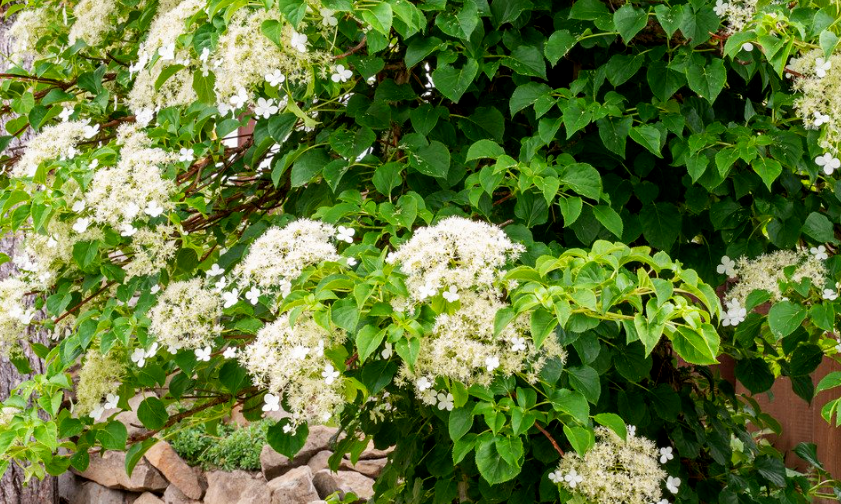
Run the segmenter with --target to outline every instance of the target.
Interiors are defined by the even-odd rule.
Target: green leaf
[[[793,449],[794,453],[804,460],[810,463],[811,465],[820,469],[824,469],[823,465],[818,458],[817,453],[817,445],[813,443],[809,443],[801,442]]]
[[[684,4],[672,9],[678,9],[680,13],[680,29],[685,38],[690,41],[690,47],[694,48],[710,39],[712,33],[716,33],[719,26],[719,19],[712,9],[703,4],[704,6],[697,10],[689,4]],[[720,58],[715,60],[722,63]]]
[[[292,187],[300,187],[310,182],[313,178],[319,174],[325,165],[329,163],[330,159],[327,153],[324,149],[312,149],[303,153],[293,164],[290,179]]]
[[[126,449],[125,448],[127,437],[127,429],[120,421],[112,420],[102,429],[98,431],[96,436],[104,450],[117,450],[121,451]]]
[[[513,50],[510,57],[503,58],[502,64],[510,68],[520,75],[528,76],[546,79],[546,69],[544,57],[539,48],[535,46],[527,45],[520,45]]]
[[[230,393],[234,394],[241,390],[248,381],[247,378],[247,372],[237,361],[232,360],[224,363],[220,369],[219,374],[219,381]]]
[[[386,334],[386,329],[381,329],[373,325],[365,325],[356,336],[355,342],[360,362],[364,362],[369,356],[375,352],[382,342]]]
[[[390,195],[391,191],[403,183],[402,172],[405,166],[400,163],[393,162],[378,166],[372,179],[373,184],[377,191],[384,195]]]
[[[645,356],[647,357],[658,343],[662,335],[663,330],[662,326],[654,325],[650,324],[643,316],[640,312],[634,315],[634,327],[640,340],[643,344],[645,348]]]
[[[778,487],[786,487],[786,469],[782,460],[776,457],[766,455],[757,457],[754,464],[759,474],[774,485]]]
[[[552,89],[547,85],[543,83],[533,82],[529,82],[517,87],[512,94],[509,104],[510,113],[512,117],[518,112],[534,104],[540,97],[548,96]]]
[[[478,72],[479,68],[478,62],[473,59],[469,59],[461,69],[457,69],[450,65],[446,64],[439,65],[432,73],[432,78],[436,89],[447,98],[457,104],[462,96],[473,82]]]
[[[651,125],[643,124],[632,128],[629,135],[632,140],[646,148],[650,152],[656,156],[662,158],[660,151],[661,139],[660,130]]]
[[[593,417],[596,422],[614,431],[621,439],[625,440],[627,437],[627,427],[626,423],[619,415],[612,413],[600,413]]]
[[[566,389],[560,389],[554,391],[550,396],[550,400],[555,410],[559,412],[568,414],[582,425],[586,425],[589,414],[589,406],[586,398],[579,392]]]
[[[309,433],[307,424],[302,424],[297,427],[294,432],[286,433],[282,430],[284,426],[290,425],[290,419],[284,418],[275,424],[268,427],[266,434],[266,439],[271,448],[277,452],[291,459],[303,448]]]
[[[420,172],[426,175],[438,178],[446,178],[449,171],[451,162],[450,153],[446,146],[437,140],[432,140],[429,145],[418,149],[413,155],[410,155],[410,164]]]
[[[544,54],[546,58],[552,66],[556,65],[559,60],[566,55],[569,51],[577,42],[577,38],[571,34],[569,30],[563,29],[554,32],[548,39],[544,48]]]
[[[161,400],[155,397],[148,397],[142,401],[138,408],[137,412],[138,418],[145,427],[151,430],[157,430],[163,427],[166,423],[169,417],[166,408]]]
[[[531,335],[536,348],[539,349],[542,345],[548,335],[553,332],[558,323],[553,313],[543,308],[539,308],[533,312],[532,312],[530,321]]]
[[[565,435],[573,448],[579,455],[583,456],[594,444],[595,440],[593,432],[589,429],[582,427],[564,425],[563,430]]]
[[[714,328],[708,324],[703,324],[702,329],[698,331],[685,327],[678,327],[678,330],[672,334],[671,339],[675,350],[681,358],[690,363],[702,365],[712,365],[718,363],[717,358],[720,343],[720,339]]]
[[[202,70],[196,70],[193,74],[192,87],[195,92],[200,102],[212,105],[216,105],[217,101],[214,89],[216,77],[215,79],[215,73],[208,71],[206,76]]]
[[[619,86],[632,78],[637,73],[644,63],[645,58],[642,54],[633,55],[615,54],[610,59],[604,68],[608,81],[615,87]]]
[[[735,369],[735,377],[749,390],[755,394],[769,390],[774,383],[775,378],[768,365],[762,358],[752,358],[750,359],[744,359],[737,361]]]
[[[660,4],[655,7],[655,14],[658,21],[670,39],[680,26],[680,13],[677,9],[671,8],[664,4]]]
[[[607,229],[619,239],[620,239],[623,233],[623,222],[619,214],[608,205],[599,205],[594,207],[593,208],[593,213],[598,221]]]
[[[450,437],[453,441],[457,441],[463,436],[471,430],[473,423],[473,404],[469,403],[467,407],[457,408],[450,412],[448,427]]]
[[[590,403],[595,404],[598,402],[601,392],[600,378],[598,372],[590,366],[582,366],[566,368],[569,375],[569,382],[573,389],[581,392]]]
[[[770,192],[772,183],[782,174],[782,165],[777,161],[773,159],[764,157],[758,157],[753,160],[751,165],[753,169],[760,177]]]
[[[576,221],[582,212],[583,202],[581,198],[572,196],[574,197],[562,197],[558,199],[558,204],[561,210],[562,216],[564,220],[564,226],[569,227]]]
[[[494,319],[494,336],[497,337],[504,329],[517,315],[516,310],[510,307],[506,307],[501,309],[496,312]]]
[[[359,320],[359,310],[354,299],[346,298],[336,301],[331,308],[331,319],[335,325],[351,333],[355,331]]]
[[[683,73],[672,70],[664,61],[657,61],[647,64],[647,81],[652,92],[660,101],[665,102],[669,100],[681,87],[686,84],[686,79]]]
[[[803,233],[819,242],[825,242],[836,243],[834,224],[824,214],[813,211],[807,217],[802,229]]]
[[[647,14],[644,10],[636,8],[629,4],[625,4],[613,13],[614,24],[621,37],[626,45],[630,42],[630,40],[646,26],[648,18]]]
[[[468,161],[485,158],[490,158],[495,159],[506,153],[503,148],[497,143],[491,140],[483,139],[474,143],[468,150],[465,160]]]
[[[598,171],[590,165],[585,163],[573,163],[562,167],[558,177],[562,185],[580,195],[596,200],[600,199],[602,192],[602,181]]]
[[[437,37],[425,37],[420,36],[412,38],[406,49],[405,62],[407,68],[412,68],[438,49],[443,43],[441,39]]]
[[[619,118],[613,117],[601,119],[597,121],[599,135],[605,147],[609,150],[624,158],[625,154],[626,140],[630,132],[633,121],[633,117],[623,117]]]
[[[73,258],[76,263],[83,271],[94,263],[98,256],[99,249],[101,242],[97,240],[92,241],[82,241],[78,242],[73,245]]]
[[[155,91],[159,91],[162,86],[168,79],[179,71],[185,68],[185,65],[174,64],[166,67],[161,71],[158,77],[155,82],[154,87]]]
[[[569,14],[569,19],[588,20],[594,20],[606,16],[611,16],[605,4],[599,0],[577,0],[572,7]]]
[[[682,219],[680,211],[672,203],[652,203],[643,206],[639,216],[644,236],[650,245],[664,251],[668,251],[677,239],[680,231]]]
[[[700,62],[694,59],[692,63],[686,67],[686,76],[689,87],[701,97],[706,99],[711,105],[723,89],[726,81],[726,71],[723,60],[715,57],[710,60],[703,60]]]
[[[835,371],[830,373],[823,377],[817,386],[815,392],[817,394],[823,391],[831,389],[836,387],[841,386],[841,371]]]
[[[379,2],[368,8],[362,11],[362,18],[376,30],[383,35],[388,36],[393,22],[393,11],[390,3],[384,2]]]
[[[476,465],[481,475],[489,484],[494,485],[506,482],[512,480],[519,474],[521,469],[519,465],[510,463],[507,459],[518,459],[515,447],[518,441],[522,453],[522,442],[519,437],[514,438],[513,445],[509,444],[501,453],[494,436],[488,436],[482,441],[477,440],[478,444],[475,457]]]
[[[824,52],[824,58],[828,60],[833,53],[836,46],[838,45],[839,37],[829,29],[821,31],[819,38],[819,43],[821,48]]]
[[[286,19],[296,29],[305,15],[307,7],[307,3],[303,0],[278,0],[278,6]]]
[[[779,340],[789,335],[802,324],[807,314],[807,310],[799,304],[789,301],[783,301],[773,305],[768,313],[768,321],[771,332],[777,340]]]
[[[131,476],[133,470],[143,457],[146,452],[155,444],[159,441],[157,438],[152,437],[141,442],[133,444],[126,453],[125,464],[125,470],[127,475]]]

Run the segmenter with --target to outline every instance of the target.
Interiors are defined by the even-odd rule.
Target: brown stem
[[[544,434],[558,453],[559,453],[562,458],[565,454],[558,444],[554,439],[549,432],[544,429],[539,423],[540,422],[535,422],[535,426],[540,432]]]
[[[362,39],[358,44],[346,52],[334,57],[334,60],[339,60],[351,55],[360,50],[366,45],[367,41],[367,35],[362,37]]]
[[[57,318],[54,322],[55,325],[60,321],[68,316],[94,298],[100,294],[115,283],[112,280],[102,287],[97,291],[86,298],[73,307],[68,310],[62,315]]]

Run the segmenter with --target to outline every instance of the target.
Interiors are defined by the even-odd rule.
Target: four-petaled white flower
[[[306,347],[302,345],[298,345],[292,349],[292,357],[297,360],[303,360],[308,355],[310,350]]]
[[[526,342],[525,338],[521,337],[516,337],[512,340],[512,344],[511,351],[513,352],[517,352],[526,350]]]
[[[234,109],[238,109],[243,107],[248,100],[248,94],[244,87],[240,87],[239,91],[229,99],[230,103]]]
[[[238,289],[234,289],[231,291],[222,293],[223,305],[224,308],[229,308],[235,305],[238,301],[239,293]]]
[[[819,245],[816,247],[810,247],[810,253],[818,260],[824,260],[828,259],[828,256],[825,245]]]
[[[321,8],[320,13],[322,17],[322,24],[325,26],[337,26],[339,20],[335,16],[335,11],[331,9],[325,8]]]
[[[754,45],[750,42],[746,42],[742,44],[741,49],[747,52],[749,52],[753,51],[754,47]]]
[[[358,262],[355,258],[351,257],[347,257],[349,258],[346,258],[346,261],[349,266],[352,267],[358,264]]]
[[[152,199],[147,205],[144,211],[147,215],[154,218],[160,216],[164,212],[164,208],[156,201]]]
[[[556,470],[548,474],[548,478],[555,484],[559,484],[564,481],[563,474],[559,469],[556,469]]]
[[[636,433],[636,426],[632,425],[628,425],[626,426],[627,430],[627,435],[630,437],[634,437]]]
[[[231,359],[235,358],[238,354],[238,349],[235,347],[227,347],[223,353],[223,357],[227,359]]]
[[[137,231],[137,230],[133,225],[129,224],[124,224],[121,228],[121,236],[126,237],[130,237],[134,235]]]
[[[425,284],[419,288],[418,296],[419,294],[419,299],[425,299],[433,296],[436,294],[436,290],[429,284]]]
[[[146,360],[146,352],[141,348],[136,348],[133,352],[130,358],[132,362],[135,362],[137,366],[142,368],[145,364]]]
[[[216,292],[220,292],[221,291],[226,287],[228,283],[225,277],[223,276],[219,278],[219,280],[214,284],[214,288]]]
[[[816,111],[815,114],[814,127],[818,127],[822,126],[822,125],[830,122],[830,116],[827,114],[823,114],[820,112]]]
[[[353,237],[355,233],[355,229],[342,226],[338,226],[336,238],[337,240],[346,242],[347,243],[353,243]]]
[[[669,501],[666,499],[661,499],[661,500],[656,503],[658,504],[669,504]]]
[[[234,111],[234,108],[225,103],[219,103],[217,106],[220,115],[224,117]]]
[[[73,224],[72,228],[75,232],[80,234],[85,232],[90,224],[90,219],[86,218],[80,218]]]
[[[175,43],[170,43],[158,49],[158,53],[160,57],[161,61],[168,61],[176,59],[174,55],[175,49]]]
[[[717,0],[715,5],[713,9],[716,14],[720,17],[724,16],[727,11],[730,5],[722,0]]]
[[[674,460],[673,448],[670,446],[666,447],[659,448],[660,456],[660,464],[664,464],[670,460]]]
[[[815,159],[815,163],[819,166],[823,167],[823,170],[826,175],[830,175],[837,169],[841,166],[841,160],[833,156],[829,153],[826,153],[821,156],[819,156]]]
[[[741,306],[739,300],[734,298],[726,303],[727,308],[725,312],[722,316],[721,322],[723,326],[735,326],[744,321],[747,314],[747,312],[745,308]]]
[[[119,401],[119,396],[109,393],[106,397],[106,401],[103,407],[106,410],[110,409],[114,409],[118,407],[117,405]]]
[[[428,389],[433,385],[427,377],[422,377],[416,381],[416,386],[418,390],[422,392]]]
[[[577,473],[577,472],[573,467],[569,473],[564,476],[564,480],[568,485],[569,487],[574,489],[579,483],[583,482],[583,477]]]
[[[91,138],[93,137],[99,132],[100,126],[99,124],[96,124],[92,126],[85,126],[83,130],[83,136],[86,138]]]
[[[266,119],[277,113],[279,109],[272,99],[267,99],[260,97],[257,101],[254,111],[255,115],[260,116]]]
[[[218,264],[219,263],[214,263],[211,267],[206,273],[208,277],[212,277],[222,275],[225,273],[225,270],[221,268]]]
[[[294,428],[291,424],[287,424],[283,426],[283,431],[285,434],[289,434],[294,436],[296,432],[296,428]]]
[[[438,407],[439,410],[443,410],[452,411],[454,407],[454,396],[450,393],[445,394],[442,392],[437,393]]]
[[[432,406],[436,405],[437,401],[436,391],[433,389],[428,389],[421,392],[421,399],[423,403],[427,405]]]
[[[84,211],[86,205],[84,200],[79,200],[74,203],[71,208],[73,212],[78,213],[82,213],[80,212]]]
[[[339,378],[340,372],[334,369],[333,365],[331,363],[327,363],[324,370],[320,375],[325,379],[325,383],[328,385],[332,384],[335,380],[338,376]]]
[[[720,274],[725,274],[729,277],[733,277],[736,273],[735,270],[736,262],[732,259],[725,255],[721,260],[721,264],[718,265],[716,271]]]
[[[135,117],[136,123],[142,127],[146,127],[150,124],[154,117],[154,110],[147,108],[142,108],[136,112]]]
[[[678,493],[681,482],[680,478],[671,476],[668,476],[666,483],[666,487],[671,493],[676,494]]]
[[[331,80],[336,83],[342,82],[342,83],[346,82],[351,78],[353,74],[351,70],[347,69],[342,65],[337,65],[335,68],[335,73],[331,75]]]
[[[280,70],[276,70],[270,74],[265,75],[265,80],[273,87],[277,87],[284,82],[285,82],[286,78],[284,74]]]
[[[393,347],[391,343],[387,342],[386,342],[384,346],[384,348],[381,353],[382,358],[387,360],[388,359],[393,355]]]
[[[831,61],[821,58],[817,58],[815,61],[816,68],[815,69],[815,73],[817,77],[821,78],[825,77],[827,72],[831,67]]]
[[[274,394],[268,393],[264,396],[264,404],[262,407],[262,411],[266,412],[271,411],[279,411],[279,406],[280,398]]]
[[[491,372],[498,368],[500,364],[499,359],[497,356],[490,356],[485,359],[485,365],[488,371]]]
[[[307,52],[307,44],[308,39],[307,35],[299,33],[293,30],[290,39],[290,45],[297,50],[302,53]]]
[[[123,214],[126,218],[130,220],[135,218],[139,214],[141,209],[136,203],[130,201],[123,210]]]
[[[159,292],[160,290],[160,285],[158,284],[153,285],[150,290],[151,294],[155,294]]]
[[[90,411],[89,415],[93,420],[98,422],[102,416],[104,412],[105,409],[104,409],[103,405],[99,404]]]
[[[453,303],[459,300],[460,298],[457,287],[453,285],[448,288],[448,290],[444,291],[442,295],[447,302]]]
[[[66,122],[74,112],[74,108],[69,106],[64,106],[60,114],[59,113],[59,118],[63,121],[61,122]]]
[[[827,300],[832,301],[838,298],[838,294],[834,289],[825,288],[823,291],[822,295],[823,299]]]
[[[181,148],[179,152],[179,162],[192,162],[194,158],[194,154],[192,149],[186,148]]]
[[[208,362],[211,356],[211,350],[212,350],[210,346],[206,346],[205,348],[201,349],[196,349],[195,352],[196,359],[199,361]]]
[[[254,285],[245,295],[246,299],[253,305],[256,305],[259,301],[259,296],[261,295],[261,291]]]

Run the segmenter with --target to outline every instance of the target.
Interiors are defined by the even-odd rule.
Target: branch
[[[541,432],[545,435],[562,458],[565,454],[551,435],[548,431],[547,431],[536,421],[534,425]]]
[[[112,280],[102,287],[97,291],[86,298],[73,307],[68,310],[62,315],[57,318],[53,323],[57,323],[68,316],[94,298],[100,294],[115,283]]]
[[[359,44],[358,44],[346,52],[334,57],[333,59],[336,60],[342,59],[347,57],[362,49],[366,45],[367,41],[367,35],[362,38]]]

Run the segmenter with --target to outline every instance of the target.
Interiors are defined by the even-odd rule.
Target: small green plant
[[[240,469],[245,470],[260,470],[260,453],[262,448],[266,443],[266,431],[275,422],[257,422],[245,427],[241,427],[234,425],[220,425],[216,427],[215,432],[205,424],[201,424],[177,431],[169,440],[174,450],[191,466],[200,466],[204,469],[218,469],[229,471]]]

